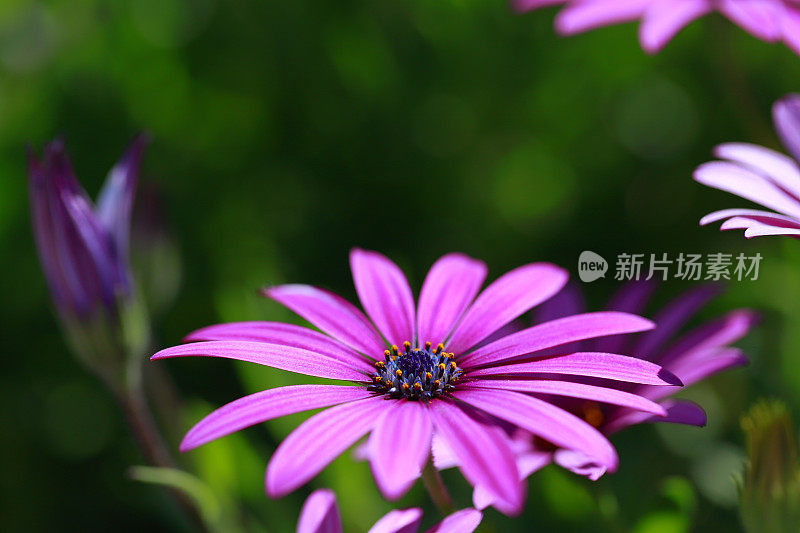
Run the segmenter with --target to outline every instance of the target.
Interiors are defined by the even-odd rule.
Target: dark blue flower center
[[[390,398],[405,398],[411,400],[428,400],[454,389],[454,383],[462,373],[462,369],[456,364],[454,354],[445,352],[442,343],[433,349],[428,341],[422,348],[414,347],[408,342],[404,342],[402,352],[396,345],[384,352],[384,360],[375,363],[376,372],[373,376],[373,382],[368,388],[373,391],[385,394]]]

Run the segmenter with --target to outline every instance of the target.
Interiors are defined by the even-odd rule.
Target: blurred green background
[[[719,141],[751,141],[777,148],[769,117],[771,102],[800,86],[800,59],[782,47],[763,44],[714,16],[691,25],[654,58],[640,51],[632,24],[565,39],[553,35],[551,9],[516,17],[500,0],[299,0],[291,1],[221,0],[5,1],[0,4],[0,210],[2,369],[0,379],[0,516],[7,531],[172,529],[186,527],[160,490],[125,478],[126,467],[141,463],[113,401],[67,352],[54,319],[30,235],[23,149],[64,134],[80,178],[92,196],[133,133],[147,129],[155,139],[145,158],[142,189],[157,194],[173,240],[160,241],[156,256],[135,252],[140,283],[157,291],[153,312],[158,345],[176,344],[187,331],[215,322],[248,319],[295,320],[287,312],[255,295],[259,286],[289,281],[314,283],[355,298],[347,265],[348,248],[357,245],[382,251],[403,266],[415,288],[437,256],[456,249],[487,261],[492,277],[529,260],[553,261],[575,272],[578,254],[588,248],[612,260],[618,253],[759,252],[764,256],[758,281],[735,282],[703,315],[707,317],[741,305],[761,310],[764,323],[742,343],[753,363],[686,392],[708,410],[708,428],[636,427],[613,438],[622,460],[619,472],[593,483],[550,466],[532,478],[526,512],[515,521],[489,510],[484,531],[536,530],[670,532],[738,529],[733,478],[740,471],[743,452],[738,417],[756,398],[775,395],[800,410],[800,244],[790,239],[754,240],[697,226],[698,217],[714,209],[748,205],[742,200],[699,186],[689,175]],[[239,500],[254,529],[291,530],[305,496],[318,485],[336,488],[346,525],[362,531],[391,507],[379,498],[366,466],[343,456],[307,487],[280,501],[268,501],[262,490],[263,469],[274,446],[303,415],[257,427],[206,446],[182,457],[223,498]],[[262,388],[302,381],[293,375],[228,361],[186,360],[159,363],[174,379],[185,403],[181,421],[170,426],[174,440],[211,408]],[[599,308],[616,286],[611,275],[586,287],[592,308]],[[445,475],[461,506],[469,504],[469,491],[459,475]],[[426,505],[428,523],[435,517],[418,485],[399,505]],[[658,291],[659,303],[692,285],[673,280]]]

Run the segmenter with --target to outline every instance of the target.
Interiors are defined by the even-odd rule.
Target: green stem
[[[451,514],[454,510],[452,500],[448,492],[438,471],[434,466],[430,458],[422,472],[422,477],[423,483],[433,502],[436,507],[443,516]]]

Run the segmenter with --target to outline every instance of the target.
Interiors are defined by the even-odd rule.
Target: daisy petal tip
[[[684,385],[681,379],[677,376],[668,370],[662,368],[657,374],[660,379],[666,384],[670,385],[683,387]]]

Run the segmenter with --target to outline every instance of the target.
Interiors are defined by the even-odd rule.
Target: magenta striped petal
[[[478,292],[486,276],[487,268],[484,263],[457,252],[443,256],[435,262],[427,274],[420,293],[417,323],[417,328],[419,344],[429,341],[435,346],[446,338]]]
[[[587,477],[593,481],[597,480],[604,475],[607,471],[606,467],[598,462],[592,457],[578,450],[558,449],[553,454],[553,462],[561,467],[579,475]]]
[[[532,312],[533,318],[532,325],[539,324],[569,316],[580,314],[585,312],[585,303],[581,289],[575,281],[569,281],[558,293],[535,308]]]
[[[606,310],[642,315],[653,293],[657,287],[658,283],[654,280],[638,280],[625,283],[613,294],[606,306]],[[632,339],[632,335],[616,335],[600,338],[592,343],[592,350],[601,352],[618,353],[627,352]]]
[[[455,395],[459,400],[518,426],[552,443],[564,448],[580,450],[602,462],[610,471],[616,470],[618,460],[616,452],[611,444],[600,432],[584,421],[569,412],[537,398],[516,392],[501,390],[462,389],[457,391]]]
[[[750,310],[734,310],[721,317],[697,327],[683,336],[664,352],[657,362],[662,365],[670,367],[676,362],[695,351],[701,351],[711,348],[721,347],[737,341],[745,335],[758,321],[758,315]]]
[[[281,443],[268,463],[265,479],[265,489],[268,496],[275,498],[284,496],[304,484],[319,473],[332,461],[372,429],[378,416],[385,409],[392,407],[383,398],[366,398],[329,408],[311,417],[289,434]]]
[[[508,438],[499,427],[488,425],[478,422],[453,403],[443,400],[430,403],[436,430],[444,439],[456,457],[459,468],[464,476],[473,486],[480,485],[490,492],[495,499],[497,508],[506,514],[516,514],[521,511],[524,501],[524,488],[520,481],[512,450]]]
[[[781,35],[780,19],[782,14],[778,12],[785,7],[777,2],[760,0],[718,0],[718,8],[721,13],[752,35],[767,42],[773,42],[779,39]]]
[[[327,334],[360,352],[373,357],[381,356],[386,347],[380,336],[363,313],[344,299],[328,291],[307,285],[291,284],[263,289],[262,294],[282,304]]]
[[[752,171],[733,163],[722,161],[714,161],[705,163],[697,168],[693,175],[694,179],[704,185],[728,192],[791,216],[800,217],[800,202],[779,188],[772,182]]]
[[[253,425],[290,414],[344,403],[369,397],[371,393],[360,387],[333,385],[297,385],[266,390],[249,395],[222,406],[205,417],[186,434],[179,448],[184,452],[221,437]]]
[[[776,131],[784,146],[794,158],[795,160],[800,161],[800,95],[794,94],[790,94],[780,99],[773,105],[772,114]],[[786,18],[792,20],[797,29],[793,36],[798,47],[795,53],[800,53],[800,12],[794,11]]]
[[[369,445],[370,466],[377,485],[383,496],[390,500],[395,500],[404,494],[419,476],[431,450],[432,424],[427,406],[421,402],[403,401],[393,408],[387,410],[380,418],[370,436]]]
[[[735,208],[731,209],[726,209],[713,212],[703,217],[698,224],[705,225],[732,217],[743,217],[752,219],[763,223],[781,227],[800,228],[800,222],[795,218],[768,211],[760,210]]]
[[[653,360],[657,350],[684,325],[696,313],[712,299],[721,292],[722,286],[718,284],[704,284],[689,290],[680,295],[665,306],[654,316],[653,320],[657,327],[643,336],[635,346],[633,353],[642,358]]]
[[[267,343],[246,341],[207,341],[174,346],[160,351],[151,357],[152,360],[176,357],[195,356],[224,358],[250,362],[301,374],[325,378],[352,381],[365,381],[369,379],[365,373],[357,370],[351,366],[321,353],[293,347]]]
[[[428,529],[425,533],[472,533],[478,526],[481,522],[482,518],[482,513],[475,509],[464,509],[453,513],[437,524]]]
[[[403,272],[389,259],[378,253],[355,248],[351,251],[350,262],[354,283],[360,300],[365,311],[389,343],[400,346],[406,341],[414,341],[414,322],[415,316],[413,296]]]
[[[468,378],[488,376],[531,374],[562,374],[600,378],[649,385],[681,385],[681,381],[670,372],[657,365],[637,358],[615,354],[596,352],[576,352],[576,353],[528,362],[496,366],[468,371]]]
[[[318,489],[311,494],[306,500],[301,511],[297,526],[297,533],[342,533],[342,529],[341,520],[337,506],[335,494],[330,489]]]
[[[515,269],[500,277],[486,288],[467,311],[448,341],[448,350],[457,354],[462,354],[498,329],[523,313],[557,293],[566,283],[568,275],[563,269],[547,263],[533,263]]]
[[[654,328],[654,323],[639,316],[616,312],[597,312],[570,316],[533,326],[517,333],[509,335],[459,358],[459,363],[466,368],[502,361],[506,361],[551,347],[602,336],[636,332]]]
[[[418,508],[411,508],[403,510],[392,510],[377,521],[370,529],[367,533],[416,533],[422,520],[422,511]]]
[[[644,13],[639,30],[639,38],[642,48],[649,53],[655,53],[662,49],[675,34],[692,21],[710,12],[712,8],[708,0],[652,0],[650,5]]]
[[[347,364],[357,369],[362,369],[369,372],[373,372],[373,366],[361,355],[323,334],[300,326],[276,322],[251,321],[227,323],[208,326],[192,332],[184,338],[184,342],[203,341],[245,341],[262,342],[299,348],[323,354]]]
[[[600,27],[619,23],[633,21],[641,17],[653,0],[607,0],[602,2],[594,1],[572,2],[558,13],[555,22],[557,32],[562,35],[569,35],[586,31]]]
[[[620,415],[612,419],[602,428],[605,433],[610,435],[632,425],[643,423],[661,422],[691,425],[700,427],[706,425],[706,415],[702,408],[691,402],[684,400],[665,399],[661,403],[667,412],[667,416],[663,417],[653,417],[639,411],[630,411],[626,410],[622,411]]]
[[[717,157],[738,163],[762,175],[777,184],[796,198],[800,197],[800,169],[793,159],[776,151],[753,144],[747,143],[724,143],[714,148],[714,153]]]
[[[534,473],[552,462],[552,453],[548,452],[532,451],[526,451],[517,454],[516,461],[521,481],[525,480]],[[473,504],[476,509],[482,510],[494,504],[494,497],[480,485],[475,487],[473,494]]]
[[[688,386],[708,377],[729,369],[747,364],[748,360],[738,348],[716,348],[703,351],[696,351],[675,361],[669,368],[680,377],[684,384]],[[656,400],[669,396],[671,392],[665,387],[647,388],[642,394],[649,398]]]
[[[502,380],[483,379],[461,384],[460,389],[493,389],[563,396],[584,399],[626,407],[662,416],[666,414],[661,406],[654,402],[638,395],[616,389],[586,384],[562,381],[542,380]]]

